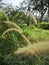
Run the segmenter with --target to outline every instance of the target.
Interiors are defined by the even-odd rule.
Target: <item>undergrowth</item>
[[[49,30],[44,30],[34,25],[26,26],[25,25],[23,26],[20,25],[21,28],[23,29],[24,33],[28,38],[31,42],[32,43],[37,42],[41,41],[39,42],[44,41],[49,41]]]
[[[12,23],[8,22],[6,22],[2,23],[4,22],[0,23],[0,65],[49,65],[49,52],[48,54],[49,50],[49,30],[44,30],[35,25],[25,26],[27,25],[21,25],[17,26],[15,23],[13,27],[13,23],[11,22]],[[31,43],[31,45],[29,44],[27,43]],[[34,43],[35,41],[36,43],[37,44]]]

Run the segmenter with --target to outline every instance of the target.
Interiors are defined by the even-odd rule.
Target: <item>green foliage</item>
[[[12,37],[7,38],[7,36],[4,40],[4,38],[0,38],[0,52],[2,55],[6,55],[13,52],[14,49],[15,51],[15,44],[12,38]]]
[[[38,24],[38,27],[44,29],[45,30],[49,30],[49,22],[42,22]]]
[[[34,42],[47,41],[49,40],[49,36],[48,33],[49,35],[49,30],[45,31],[47,30],[43,30],[38,27],[39,26],[33,25],[29,25],[31,26],[21,26],[24,31],[24,33],[32,43]]]
[[[12,54],[3,56],[5,57],[1,56],[0,57],[1,57],[0,60],[2,58],[3,59],[1,63],[0,64],[7,65],[49,65],[49,53],[45,53],[47,54],[43,54],[40,56],[30,55],[26,56],[23,54],[16,55]]]
[[[22,11],[22,13],[23,13],[21,18],[27,25],[28,27],[29,25],[31,21],[31,20],[30,16],[25,15]]]
[[[12,11],[12,13],[11,13],[11,19],[9,20],[16,22],[17,24],[20,24],[21,23],[21,24],[24,23],[27,24],[28,27],[30,23],[33,23],[33,20],[31,19],[34,18],[34,17],[31,18],[31,15],[28,15],[22,12],[18,12],[18,11]],[[34,22],[35,23],[35,22]]]
[[[15,55],[17,56],[11,55],[7,56],[9,55],[5,56],[7,58],[4,59],[4,63],[5,62],[9,65],[31,65],[35,64],[33,65],[40,64],[39,62],[40,62],[38,58],[35,56],[31,56],[33,55],[26,56],[22,54],[18,55]]]
[[[4,11],[0,10],[0,21],[5,21],[9,20],[7,15]]]
[[[27,48],[27,45],[23,38],[22,39],[21,35],[24,36],[22,34],[23,34],[32,42],[30,43],[45,41],[43,42],[47,41],[45,42],[49,41],[49,23],[40,23],[36,25],[37,24],[29,25],[31,21],[32,22],[33,21],[31,17],[27,15],[22,12],[19,12],[14,10],[11,12],[8,10],[12,10],[10,9],[7,10],[8,13],[6,14],[4,11],[0,10],[0,65],[49,65],[49,53],[45,55],[46,54],[44,54],[40,56],[31,55],[27,54],[29,55],[21,54],[15,55],[14,52],[18,50],[17,49],[21,47],[25,47],[26,46]],[[4,32],[8,29],[10,28],[14,28],[12,27],[17,28],[18,27],[19,30],[20,28],[19,27],[14,24],[14,27],[12,22],[12,26],[11,23],[9,24],[4,23],[4,21],[8,21],[6,20],[10,20],[17,23],[18,24],[19,24],[22,22],[23,23],[27,23],[22,25],[22,24],[20,25],[21,29],[22,27],[23,33],[21,34],[17,33],[19,32],[11,31],[9,32],[4,35],[3,37],[1,36],[3,33]],[[40,13],[42,14],[43,13],[44,15],[45,11],[47,10],[44,9],[43,11],[43,7],[41,7],[41,3],[36,5],[40,5],[38,8]],[[10,12],[10,14],[11,15],[7,16],[9,13]],[[30,26],[26,26],[26,24],[28,25]],[[36,2],[38,1],[36,0],[35,0]],[[48,3],[47,1],[49,0],[45,1]],[[18,31],[21,32],[21,30]],[[42,12],[44,11],[44,13]]]
[[[0,52],[2,55],[6,55],[12,53],[20,47],[24,47],[22,46],[26,45],[26,43],[23,39],[20,34],[14,31],[6,34],[5,36],[1,37],[2,33],[6,31],[8,29],[14,26],[6,25],[6,23],[2,22],[0,22]],[[21,31],[20,30],[20,32],[21,32]]]
[[[25,44],[26,46],[26,43],[21,36],[22,35],[17,34],[19,33],[13,32],[9,32],[11,33],[8,33],[4,36],[6,37],[1,38],[0,36],[0,50],[1,54],[6,55],[4,54],[14,53],[12,52],[18,49],[16,48],[23,47]],[[35,25],[25,26],[27,25],[21,25],[19,26],[23,29],[24,33],[22,34],[25,34],[32,43],[35,42],[44,41],[48,41],[49,39],[49,34],[48,36],[49,32],[49,31],[43,30],[39,28]],[[6,23],[1,22],[3,23],[0,23],[0,35],[6,30],[9,28],[10,28],[10,26],[5,24]],[[3,40],[3,41],[2,42],[2,40]]]
[[[5,56],[0,57],[0,60],[1,61],[0,64],[2,64],[2,65],[30,65],[31,64],[31,65],[37,65],[38,64],[38,65],[43,65],[43,64],[46,64],[49,65],[49,56],[48,55],[46,55],[45,56],[43,55],[39,57],[39,56],[33,56],[33,55],[24,56],[26,55],[20,54],[20,55],[10,55],[13,54],[13,50],[15,50],[15,46],[14,46],[17,41],[16,39],[16,36],[18,36],[18,39],[22,41],[21,38],[19,38],[20,37],[19,34],[18,35],[15,34],[15,32],[14,33],[15,35],[14,35],[14,37],[12,37],[13,36],[13,33],[12,33],[12,36],[11,36],[7,38],[6,36],[6,39],[2,38],[2,41],[0,37],[0,42],[1,44],[0,44],[0,53]],[[31,36],[30,38],[32,37],[32,40],[34,36],[32,36],[32,34],[34,35],[35,33],[38,33],[39,32],[39,35],[41,31],[39,32],[38,28],[36,28],[35,26],[29,26],[29,27],[27,26],[27,30],[26,27],[24,27],[24,32],[26,32],[25,34],[27,33],[27,34],[29,34],[27,35],[28,38],[28,35]],[[32,32],[34,32],[34,34]],[[30,30],[31,27],[31,30]],[[36,28],[36,29],[35,28]],[[37,29],[37,30],[36,29]],[[33,30],[34,30],[34,31]],[[43,32],[42,32],[43,33]],[[24,42],[24,41],[23,41]],[[18,43],[17,44],[18,44]],[[17,46],[18,47],[18,46]],[[48,56],[48,57],[47,56]],[[46,58],[45,58],[46,57]],[[47,61],[48,60],[48,61]]]
[[[21,36],[21,35],[14,31],[6,34],[5,36],[1,37],[2,33],[6,30],[13,27],[14,26],[6,25],[5,23],[1,22],[0,25],[0,65],[47,65],[45,64],[49,65],[49,54],[45,55],[38,56],[30,55],[26,55],[22,54],[18,55],[15,55],[14,52],[15,51],[20,47],[22,47],[26,46],[26,43]],[[41,29],[36,25],[35,24],[27,26],[26,25],[22,25],[21,23],[20,27],[21,27],[23,31],[23,35],[24,33],[27,37],[31,42],[31,43],[45,41],[49,41],[49,30],[46,31],[46,30]],[[48,61],[47,62],[47,60],[48,60]]]

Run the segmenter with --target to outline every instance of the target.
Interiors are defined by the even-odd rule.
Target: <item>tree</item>
[[[32,9],[37,10],[40,12],[41,16],[41,21],[43,17],[43,16],[48,9],[48,22],[49,20],[49,1],[47,0],[30,0],[33,2],[34,8]]]
[[[23,10],[32,11],[31,8],[32,10],[32,6],[33,6],[31,1],[29,0],[22,0],[24,1],[20,3],[20,10]]]
[[[14,9],[12,5],[13,4],[7,4],[7,5],[4,9],[4,10],[8,16],[9,18],[10,21],[12,17],[11,18],[11,13]]]
[[[3,0],[0,0],[0,9],[3,9],[4,8],[3,5],[7,5],[1,1]]]

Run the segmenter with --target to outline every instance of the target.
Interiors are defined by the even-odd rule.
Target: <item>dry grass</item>
[[[49,52],[49,42],[40,42],[42,43],[37,43],[30,45],[26,46],[28,47],[19,48],[15,53],[16,54],[21,54],[22,53],[26,55],[31,54],[35,55],[39,54],[37,55],[44,53]]]
[[[37,25],[37,21],[36,18],[33,14],[28,11],[21,11],[26,14],[27,14],[31,17],[35,24],[36,23]]]

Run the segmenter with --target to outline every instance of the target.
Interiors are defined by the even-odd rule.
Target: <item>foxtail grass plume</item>
[[[4,21],[4,23],[11,25],[12,25],[16,28],[20,30],[22,33],[23,31],[22,30],[17,24],[10,21]]]
[[[31,17],[35,24],[37,24],[37,19],[36,18],[31,12],[27,11],[21,11],[25,14],[27,14]]]
[[[19,33],[26,42],[26,43],[30,45],[31,43],[25,35],[23,34],[22,33],[20,30],[14,28],[10,28],[4,32],[3,33],[1,36],[3,37],[5,34],[11,32],[11,31],[15,31]]]
[[[30,55],[28,54],[36,55],[40,55],[40,54],[49,52],[49,42],[43,42],[39,43],[35,43],[22,48],[20,48],[14,53],[17,54],[21,54]]]

